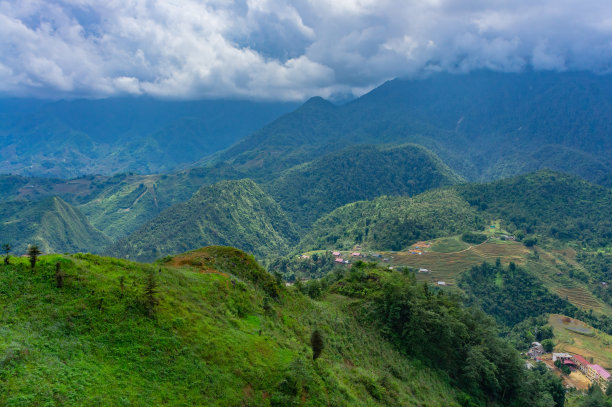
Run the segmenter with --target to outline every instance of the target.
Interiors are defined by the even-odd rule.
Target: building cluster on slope
[[[596,384],[605,392],[612,381],[612,375],[605,369],[599,365],[590,363],[583,357],[579,355],[574,355],[567,353],[552,353],[552,361],[555,362],[559,361],[570,368],[581,372],[588,378],[591,383]],[[531,347],[527,354],[534,359],[538,361],[542,361],[541,356],[546,353],[543,346],[538,342],[533,342]]]

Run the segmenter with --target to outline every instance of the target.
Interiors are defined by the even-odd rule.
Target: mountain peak
[[[315,96],[307,100],[299,109],[299,110],[306,109],[310,109],[314,108],[321,109],[325,109],[336,108],[337,106],[331,102],[319,96]]]

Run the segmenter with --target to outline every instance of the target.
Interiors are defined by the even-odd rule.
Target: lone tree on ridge
[[[34,271],[38,257],[41,253],[37,245],[31,245],[28,249],[27,254],[29,257],[32,270]]]
[[[12,248],[10,244],[11,243],[6,243],[2,245],[2,249],[5,253],[4,263],[5,265],[9,265],[10,264],[9,259],[9,254]]]

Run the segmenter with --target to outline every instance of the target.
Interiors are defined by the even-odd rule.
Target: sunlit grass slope
[[[251,405],[306,406],[406,405],[417,406],[455,405],[456,392],[440,374],[402,356],[373,330],[360,324],[347,309],[344,298],[333,294],[320,301],[315,301],[285,287],[258,265],[251,256],[232,248],[210,247],[175,257],[162,264],[148,265],[90,255],[42,256],[33,272],[25,259],[13,259],[13,265],[0,267],[0,405],[16,406],[37,405],[128,405],[132,406],[175,405],[247,406]],[[317,327],[323,335],[325,347],[320,358],[313,362],[309,337]],[[151,278],[156,282],[155,306],[147,297],[146,287]],[[63,276],[63,286],[58,288],[57,274]]]

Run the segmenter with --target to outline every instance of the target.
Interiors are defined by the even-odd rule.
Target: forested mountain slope
[[[324,216],[316,222],[301,241],[299,247],[303,251],[315,249],[344,249],[349,250],[356,244],[369,248],[380,250],[401,250],[417,241],[452,235],[478,229],[484,225],[484,221],[470,205],[452,189],[443,189],[424,193],[413,198],[405,197],[380,197],[370,201],[361,201],[352,203],[339,208]]]
[[[193,168],[166,174],[140,175],[132,173],[119,174],[112,176],[86,176],[70,179],[27,177],[16,175],[0,175],[0,201],[21,200],[37,200],[44,197],[57,196],[77,207],[86,215],[92,224],[113,239],[121,238],[132,232],[170,206],[188,200],[200,187],[224,180],[244,178],[243,174],[236,171],[226,165],[221,164],[211,168]]]
[[[451,235],[480,229],[486,222],[496,219],[501,219],[503,227],[511,233],[518,232],[523,236],[532,234],[593,247],[608,246],[612,240],[612,190],[563,174],[545,170],[489,183],[467,183],[424,193],[413,198],[397,197],[383,197],[369,201],[355,202],[339,208],[315,222],[300,244],[301,250],[332,248],[350,248],[356,244],[363,244],[370,248],[381,250],[399,250],[419,240]]]
[[[37,245],[41,251],[48,253],[75,252],[84,251],[99,252],[112,241],[102,233],[93,227],[80,211],[58,197],[48,197],[43,199],[34,201],[18,201],[0,202],[0,242],[10,244],[14,253],[19,255],[24,254],[29,245]]]
[[[184,251],[211,244],[234,245],[260,256],[268,254],[279,254],[287,252],[291,246],[297,242],[298,237],[294,228],[278,204],[257,185],[253,181],[247,179],[235,181],[225,181],[209,186],[203,187],[186,202],[172,206],[125,238],[121,239],[106,251],[114,256],[143,261],[152,261],[159,257]]]
[[[529,234],[533,233],[551,237],[564,241],[576,241],[581,244],[595,247],[609,245],[612,241],[612,189],[598,186],[568,175],[549,171],[538,172],[501,180],[486,184],[465,184],[454,188],[473,206],[492,217],[503,219],[508,231],[521,230]]]
[[[436,156],[425,148],[415,145],[407,145],[396,147],[369,146],[349,147],[323,156],[303,165],[290,169],[264,187],[284,209],[301,229],[307,230],[316,219],[347,203],[374,198],[383,195],[396,195],[411,196],[435,188],[459,183],[461,179]]]
[[[217,156],[217,160],[228,161],[239,167],[267,175],[313,159],[324,153],[354,144],[399,143],[413,142],[429,148],[454,170],[469,180],[480,180],[498,176],[515,175],[519,172],[547,168],[580,175],[592,181],[609,185],[612,166],[612,126],[609,119],[612,115],[612,76],[578,72],[561,73],[553,72],[498,73],[486,71],[478,71],[462,75],[434,74],[424,79],[390,81],[354,101],[342,106],[335,106],[318,98],[310,100],[297,110],[278,119]],[[584,159],[567,159],[574,150]]]

